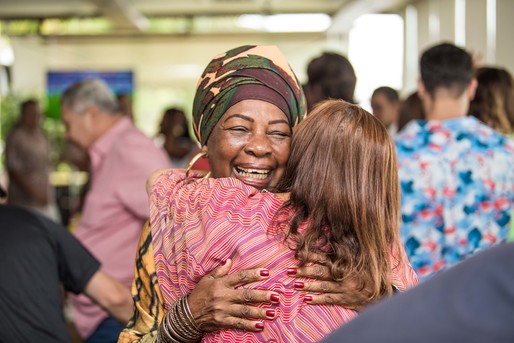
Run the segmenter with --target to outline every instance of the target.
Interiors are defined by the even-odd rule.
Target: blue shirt
[[[410,261],[421,280],[458,262],[476,251],[505,241],[508,235],[509,222],[514,200],[514,142],[508,139],[482,123],[472,116],[441,121],[414,121],[409,124],[395,137],[399,164],[399,175],[402,195],[401,206],[402,223],[400,227],[401,237]]]

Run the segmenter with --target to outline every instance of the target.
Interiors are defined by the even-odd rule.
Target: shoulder
[[[129,164],[148,164],[152,170],[161,167],[165,167],[169,165],[167,156],[163,149],[157,146],[151,139],[138,129],[133,126],[123,132],[113,146],[112,153],[114,154],[124,161]]]

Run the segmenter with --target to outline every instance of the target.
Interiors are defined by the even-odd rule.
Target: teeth
[[[237,167],[236,166],[236,171],[239,175],[243,177],[252,178],[260,180],[266,179],[269,175],[270,171],[268,170],[249,169],[245,169]]]

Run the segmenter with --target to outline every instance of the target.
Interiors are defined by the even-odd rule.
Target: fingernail
[[[311,300],[312,302],[312,296],[311,295],[307,295],[304,297],[304,301],[310,302]]]
[[[300,289],[304,288],[304,282],[303,282],[298,281],[294,283],[294,288],[298,288]]]
[[[266,316],[269,317],[275,317],[275,310],[267,310],[266,312]]]
[[[255,328],[263,330],[261,329],[264,329],[264,324],[259,322],[255,324]]]
[[[224,265],[228,262],[225,260],[221,262],[221,265]]]
[[[273,302],[279,302],[279,295],[277,294],[273,294],[270,296],[270,300]]]
[[[296,275],[297,273],[297,268],[287,268],[287,275]]]
[[[269,276],[269,270],[265,269],[261,269],[260,271],[260,275],[264,277]]]

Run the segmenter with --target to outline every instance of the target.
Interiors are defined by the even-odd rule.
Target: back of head
[[[7,192],[6,191],[0,183],[0,204],[3,204],[6,200],[7,196]]]
[[[411,120],[421,120],[425,119],[425,115],[423,105],[421,100],[418,95],[417,91],[410,94],[401,104],[399,112],[398,125],[398,131],[402,130]]]
[[[84,79],[73,84],[65,90],[61,97],[61,106],[71,108],[76,114],[81,114],[90,106],[95,106],[102,112],[109,115],[121,115],[119,104],[115,95],[106,83],[99,79]]]
[[[290,235],[297,243],[297,249],[302,257],[309,251],[328,253],[332,276],[349,282],[349,292],[355,291],[347,305],[353,307],[359,307],[390,292],[390,249],[398,244],[399,204],[399,188],[396,156],[394,144],[386,128],[371,114],[359,107],[340,100],[328,100],[318,104],[298,127],[293,136],[291,154],[278,191],[291,191],[290,204],[295,210],[290,227]],[[307,231],[301,235],[297,229],[308,218]]]
[[[471,101],[469,113],[496,130],[504,134],[512,134],[514,131],[514,83],[511,74],[506,70],[502,68],[492,67],[481,67],[476,72],[476,77],[478,84],[474,99]]]
[[[420,60],[420,69],[421,79],[427,92],[433,97],[437,89],[444,88],[451,92],[455,98],[461,96],[473,78],[473,67],[471,55],[463,49],[449,43],[442,43],[424,51]]]
[[[353,103],[354,92],[356,85],[356,75],[352,65],[346,57],[337,53],[325,52],[320,56],[310,61],[307,67],[308,83],[308,87],[313,88],[317,86],[320,88],[320,93],[311,100],[309,106],[312,106],[319,101],[327,99],[341,99]]]
[[[160,126],[160,132],[166,136],[170,134],[177,138],[190,138],[189,133],[188,126],[188,122],[184,111],[178,108],[173,108],[166,109],[163,115]]]
[[[386,86],[382,86],[375,89],[372,94],[372,97],[378,94],[383,94],[388,101],[391,102],[398,102],[399,100],[399,96],[398,92],[394,89],[390,87]]]
[[[38,101],[35,99],[30,99],[23,101],[20,105],[20,115],[18,123],[20,125],[26,129],[32,130],[36,130],[40,128],[41,113]]]
[[[30,107],[38,106],[38,101],[35,99],[30,99],[23,101],[20,105],[20,112],[22,115],[26,113],[32,108]]]

